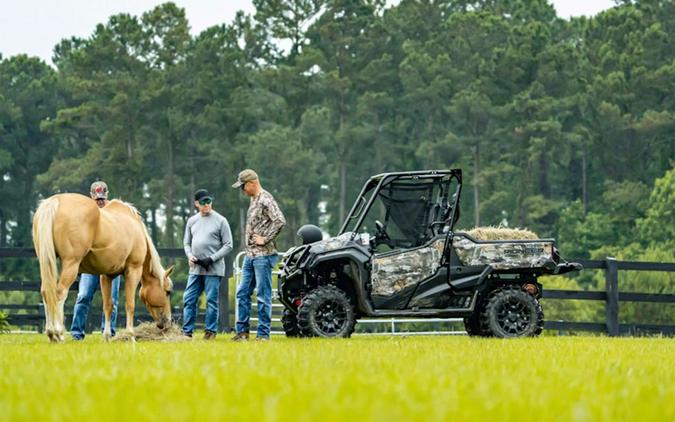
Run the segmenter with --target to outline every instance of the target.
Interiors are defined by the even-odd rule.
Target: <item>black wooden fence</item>
[[[605,322],[563,321],[545,321],[545,328],[560,331],[582,331],[603,332],[610,336],[631,335],[649,333],[675,335],[675,325],[639,324],[619,324],[619,308],[621,302],[641,302],[660,303],[667,307],[675,303],[675,294],[660,294],[619,291],[618,275],[620,270],[675,272],[675,263],[617,261],[613,257],[602,260],[574,260],[583,264],[585,270],[603,270],[605,274],[605,291],[549,290],[545,288],[543,297],[547,299],[574,300],[592,300],[605,302]],[[9,323],[15,326],[30,327],[41,330],[44,320],[44,310],[41,304],[28,305],[0,303],[0,310],[9,314]],[[224,283],[220,290],[220,319],[219,324],[221,331],[230,331],[234,315],[230,305],[228,278],[232,273],[232,266],[230,261]],[[0,281],[0,291],[21,291],[40,292],[40,281]],[[35,254],[32,248],[0,248],[0,259],[13,258],[34,258]],[[184,258],[183,249],[163,249],[158,249],[160,256],[171,258]],[[151,319],[142,306],[137,306],[136,314],[138,322]],[[120,302],[118,312],[118,321],[125,321],[124,304]],[[185,288],[185,282],[174,282],[174,292],[182,292]],[[100,312],[96,312],[94,318],[89,318],[90,329],[97,325]],[[173,315],[176,320],[182,316],[180,307],[174,307]],[[67,325],[73,314],[66,313]],[[197,322],[203,324],[203,314]],[[77,283],[70,289],[77,291]]]
[[[605,291],[544,290],[543,297],[549,299],[573,300],[571,299],[605,301],[605,323],[557,321],[545,321],[545,329],[605,332],[610,336],[617,336],[623,334],[659,333],[669,335],[675,335],[675,325],[641,324],[637,323],[629,324],[619,324],[619,312],[620,302],[642,302],[661,303],[665,306],[675,303],[675,294],[662,294],[631,292],[623,292],[619,290],[618,274],[620,270],[675,272],[675,263],[638,262],[628,261],[618,261],[613,258],[608,258],[604,260],[573,260],[582,263],[584,270],[595,269],[605,270]]]
[[[29,327],[41,332],[44,325],[44,307],[42,303],[38,303],[29,305],[0,303],[0,310],[8,314],[9,324],[19,327]],[[228,262],[223,283],[220,287],[219,306],[219,326],[221,331],[229,332],[232,326],[233,316],[233,311],[230,306],[229,295],[229,278],[232,274],[232,263]],[[0,281],[0,291],[11,291],[34,292],[39,294],[40,288],[40,281]],[[35,258],[35,251],[31,248],[0,248],[0,259],[15,258]],[[99,329],[103,310],[99,308],[90,310],[86,328],[87,332]],[[136,299],[136,308],[134,314],[136,322],[151,321],[151,317],[140,301]],[[184,251],[180,249],[158,248],[159,255],[165,258],[185,258]],[[117,319],[117,328],[125,327],[126,315],[124,301],[120,299],[118,306]],[[174,295],[181,297],[187,283],[174,280]],[[71,327],[73,305],[64,308],[65,326]],[[74,301],[78,288],[78,280],[71,287],[67,305]],[[172,316],[174,320],[182,319],[182,307],[173,305]],[[197,327],[203,326],[204,320],[204,314],[199,312],[197,320]],[[119,289],[123,292],[123,286]]]

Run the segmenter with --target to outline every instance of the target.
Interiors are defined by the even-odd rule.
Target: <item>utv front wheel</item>
[[[490,337],[490,332],[483,329],[481,325],[481,321],[480,314],[477,312],[472,315],[463,319],[465,330],[469,336],[474,337],[478,336],[485,337]]]
[[[350,300],[343,291],[333,286],[321,286],[305,296],[298,310],[298,325],[302,336],[319,337],[348,337],[353,333],[355,324],[355,312]]]
[[[537,299],[523,290],[518,286],[506,286],[491,293],[487,303],[481,314],[481,323],[494,337],[506,338],[536,336],[540,334],[543,328],[544,318],[542,307]]]
[[[291,311],[287,309],[284,309],[283,314],[281,320],[284,331],[287,337],[300,337],[300,332],[299,328],[296,314]]]

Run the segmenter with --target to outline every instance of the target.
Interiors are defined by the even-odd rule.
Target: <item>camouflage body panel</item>
[[[421,248],[373,257],[371,278],[372,284],[372,295],[390,296],[435,274],[439,267],[443,251],[445,239],[441,238]]]
[[[466,266],[490,265],[494,268],[500,270],[518,268],[533,268],[542,267],[547,263],[552,262],[553,241],[546,241],[487,243],[476,243],[465,237],[461,236],[455,236],[453,242],[453,246],[462,264]]]
[[[317,242],[311,245],[311,252],[315,254],[326,252],[343,248],[344,247],[349,244],[359,240],[359,237],[357,236],[352,240],[351,238],[353,234],[352,232],[346,232],[339,236]]]

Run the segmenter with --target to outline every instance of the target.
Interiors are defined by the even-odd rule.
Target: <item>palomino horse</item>
[[[33,241],[40,265],[41,277],[41,292],[45,306],[47,336],[53,342],[64,342],[64,305],[70,287],[80,272],[101,275],[101,286],[105,318],[104,339],[109,340],[111,336],[110,320],[112,311],[111,279],[122,273],[125,279],[126,327],[132,335],[136,288],[141,281],[140,297],[160,329],[171,324],[171,311],[169,297],[173,285],[169,277],[174,267],[164,271],[160,259],[137,210],[132,205],[113,199],[105,208],[99,208],[91,198],[78,194],[57,194],[41,202],[33,218]],[[57,274],[57,256],[61,262],[61,274]]]

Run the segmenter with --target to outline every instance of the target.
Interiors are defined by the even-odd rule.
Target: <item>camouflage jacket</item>
[[[247,219],[245,232],[246,240],[246,256],[253,257],[271,255],[276,253],[276,249],[274,240],[280,231],[286,223],[284,216],[274,198],[269,192],[263,190],[255,197],[251,198],[250,205],[247,214]],[[253,239],[254,233],[265,238],[266,243],[261,246],[256,245]]]

